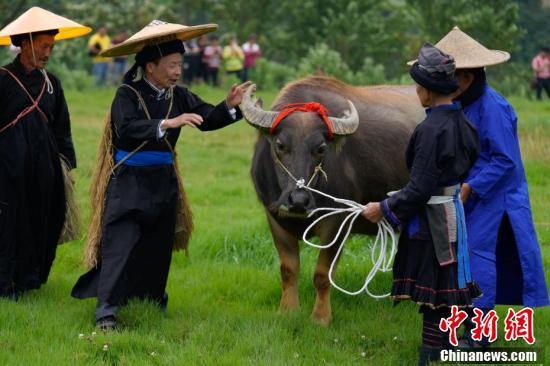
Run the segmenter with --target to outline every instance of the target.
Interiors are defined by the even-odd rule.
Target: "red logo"
[[[535,312],[530,308],[525,308],[516,312],[511,308],[509,308],[505,320],[505,341],[516,340],[521,337],[530,345],[535,343],[533,314]],[[483,311],[477,308],[473,308],[474,314],[472,321],[475,325],[471,332],[472,339],[476,341],[481,341],[483,337],[488,337],[488,342],[494,342],[497,338],[497,326],[499,318],[495,310],[491,310],[484,315]],[[455,304],[451,308],[451,315],[447,318],[441,318],[439,325],[439,329],[443,332],[449,332],[449,341],[451,345],[457,346],[458,342],[456,332],[462,323],[468,318],[468,314],[464,311],[460,310]]]
[[[535,342],[533,322],[533,309],[529,308],[525,308],[517,312],[510,308],[509,307],[507,315],[505,319],[505,337],[506,341],[515,340],[519,338],[523,338],[528,344],[532,344]]]
[[[477,341],[481,341],[483,336],[488,337],[488,342],[494,342],[497,338],[497,325],[499,318],[495,310],[491,310],[483,317],[483,311],[477,308],[473,308],[475,315],[472,319],[475,325],[471,332],[473,340]]]
[[[444,332],[449,332],[449,341],[453,346],[457,346],[458,342],[456,332],[457,328],[466,320],[468,316],[465,311],[459,310],[457,306],[453,305],[451,308],[451,316],[448,318],[443,318],[440,320],[439,329]]]

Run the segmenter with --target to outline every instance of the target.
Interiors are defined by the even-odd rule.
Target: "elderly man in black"
[[[53,51],[55,39],[70,38],[88,33],[91,29],[34,6],[0,31],[0,44],[13,44],[22,50],[12,63],[0,68],[0,298],[17,299],[21,293],[29,289],[36,289],[46,282],[56,253],[56,248],[61,236],[66,216],[66,200],[68,193],[65,188],[63,169],[76,168],[76,159],[72,140],[69,114],[60,80],[44,69]],[[36,25],[39,18],[40,28]]]
[[[208,104],[187,89],[176,84],[181,75],[182,56],[184,49],[182,41],[217,28],[211,25],[188,27],[155,21],[127,41],[108,50],[105,54],[109,56],[117,56],[123,53],[137,52],[135,65],[126,74],[124,83],[118,90],[111,107],[111,121],[109,126],[112,137],[112,149],[106,149],[107,154],[112,154],[114,167],[107,187],[104,211],[101,220],[101,240],[88,246],[98,247],[96,259],[90,262],[92,269],[79,279],[73,290],[73,296],[79,298],[97,297],[96,322],[99,328],[106,330],[115,328],[117,324],[116,315],[118,308],[132,298],[148,299],[157,302],[162,308],[166,308],[167,298],[165,291],[172,251],[176,241],[176,226],[177,204],[186,207],[184,192],[178,182],[179,176],[173,151],[183,126],[198,128],[202,131],[216,130],[231,124],[242,117],[238,107],[248,83],[232,87],[226,99],[215,106]],[[190,212],[184,210],[188,225],[183,230],[190,232]],[[143,76],[135,82],[136,73],[141,70]],[[171,34],[172,40],[166,40]]]

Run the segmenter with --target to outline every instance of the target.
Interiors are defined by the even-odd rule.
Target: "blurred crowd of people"
[[[248,81],[255,66],[257,59],[261,57],[261,49],[256,35],[251,34],[245,43],[241,45],[236,36],[230,36],[226,45],[222,45],[217,35],[203,36],[198,39],[185,42],[185,51],[183,65],[183,80],[184,84],[207,83],[214,86],[220,86],[220,69],[224,69],[228,76],[233,75],[243,82]],[[103,25],[98,28],[96,33],[91,36],[88,42],[88,53],[92,60],[92,73],[97,86],[118,85],[128,67],[127,57],[107,58],[100,55],[103,51],[126,40],[129,33],[122,31],[112,38],[108,35],[108,28]]]
[[[255,67],[257,59],[261,56],[261,49],[257,41],[257,36],[252,33],[244,44],[240,45],[236,36],[231,36],[227,44],[223,48],[216,35],[204,36],[186,43],[186,52],[184,56],[184,67],[183,78],[185,83],[189,84],[199,82],[206,82],[214,86],[219,85],[219,71],[222,66],[228,75],[234,75],[243,82],[248,81],[250,77],[251,70]]]

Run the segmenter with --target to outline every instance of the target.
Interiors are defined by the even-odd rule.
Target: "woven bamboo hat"
[[[174,40],[179,40],[183,41],[191,39],[216,30],[219,26],[216,24],[207,24],[192,26],[188,26],[163,22],[155,19],[141,30],[125,41],[108,49],[101,53],[102,56],[109,57],[113,57],[134,54],[142,50],[145,46],[158,44]]]
[[[53,13],[39,7],[32,7],[9,24],[0,31],[0,45],[10,45],[12,42],[10,36],[58,29],[58,32],[55,36],[55,40],[67,39],[82,36],[92,31],[91,28],[82,25],[66,18]]]
[[[453,56],[455,60],[457,69],[477,68],[494,65],[506,62],[511,57],[508,52],[497,50],[492,50],[487,48],[465,33],[455,26],[452,30],[435,45],[440,50]],[[409,66],[418,60],[414,60],[407,63]]]

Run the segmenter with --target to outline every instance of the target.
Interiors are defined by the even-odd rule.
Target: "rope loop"
[[[388,297],[390,293],[380,295],[374,294],[368,288],[375,276],[379,272],[391,272],[393,259],[397,250],[397,237],[393,228],[385,218],[378,222],[378,231],[374,243],[371,248],[371,260],[374,265],[367,275],[363,284],[358,290],[347,290],[336,284],[333,278],[333,272],[354,224],[356,220],[361,214],[365,206],[352,200],[338,198],[310,187],[310,185],[316,175],[321,172],[328,182],[327,174],[322,169],[321,163],[316,167],[312,176],[306,185],[304,178],[296,179],[292,174],[282,163],[278,158],[276,161],[281,167],[296,183],[296,188],[305,189],[330,199],[335,202],[347,206],[343,208],[325,207],[318,208],[309,213],[308,217],[311,217],[320,212],[325,212],[311,223],[305,230],[302,236],[302,240],[308,245],[320,249],[326,249],[336,245],[341,234],[344,233],[337,252],[330,266],[328,274],[329,280],[332,286],[345,294],[355,296],[364,292],[373,298],[380,299]],[[319,223],[325,219],[340,214],[346,215],[333,239],[330,243],[323,245],[319,245],[312,242],[307,239],[308,233]]]

